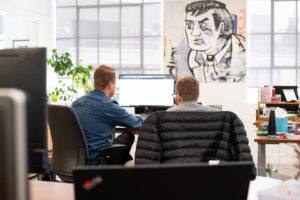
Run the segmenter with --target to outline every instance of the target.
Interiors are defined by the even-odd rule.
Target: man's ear
[[[114,83],[112,82],[114,81],[110,81],[108,87],[109,85],[110,90],[112,88]]]
[[[224,33],[225,29],[225,23],[223,22],[221,22],[219,26],[219,29],[220,33]]]
[[[182,97],[177,93],[175,101],[176,105],[180,104],[182,101]]]

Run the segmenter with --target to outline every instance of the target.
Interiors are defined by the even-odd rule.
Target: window
[[[71,53],[73,62],[78,65],[80,61],[84,64],[92,64],[95,68],[101,64],[108,64],[112,66],[121,73],[161,73],[163,68],[163,47],[162,24],[162,0],[57,0],[57,49],[60,51],[67,51]]]
[[[248,10],[248,29],[247,39],[248,43],[247,56],[247,79],[249,87],[259,87],[270,84],[277,85],[299,85],[300,81],[300,0],[248,0],[247,6]]]

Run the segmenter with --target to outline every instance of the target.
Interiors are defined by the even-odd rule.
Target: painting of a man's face
[[[208,12],[198,15],[199,16],[192,15],[192,12],[188,12],[187,11],[185,23],[186,22],[185,30],[188,42],[189,47],[193,50],[202,51],[208,51],[213,47],[217,46],[218,39],[220,36],[220,32],[222,31],[224,24],[222,23],[218,26],[220,27],[215,27],[215,23],[212,14],[213,10],[209,10]]]

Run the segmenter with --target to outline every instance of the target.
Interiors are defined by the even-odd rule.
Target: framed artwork
[[[15,48],[28,48],[30,43],[30,40],[28,39],[20,39],[16,40],[12,40],[12,47]]]
[[[199,82],[214,83],[244,82],[246,78],[246,51],[245,32],[246,0],[241,0],[237,1],[227,0],[165,0],[164,7],[164,51],[165,55],[164,60],[165,71],[172,74],[176,77],[189,76],[194,76]]]

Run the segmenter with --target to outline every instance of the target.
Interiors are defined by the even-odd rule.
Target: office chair
[[[113,146],[109,146],[107,147],[101,148],[99,155],[99,160],[98,164],[103,165],[123,164],[125,164],[124,157],[127,153],[127,148],[125,145],[121,144],[113,144]]]
[[[145,121],[138,134],[139,134],[136,150],[135,159],[135,164],[168,163],[184,163],[207,162],[211,160],[230,161],[253,161],[246,132],[243,124],[236,114],[228,111],[218,112],[169,112],[161,111],[152,113]],[[253,163],[253,178],[255,178],[256,170]]]
[[[88,149],[86,141],[84,134],[77,117],[73,110],[69,107],[65,106],[53,105],[48,105],[48,121],[53,144],[53,154],[50,166],[50,176],[51,180],[55,180],[56,175],[64,182],[73,182],[73,178],[72,173],[74,167],[87,165],[87,163],[89,156]],[[126,146],[119,144],[114,144],[114,145],[100,149],[100,153],[101,157],[99,164],[120,164],[121,160],[118,156],[124,155],[126,151]]]

